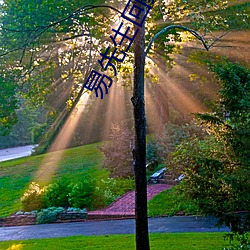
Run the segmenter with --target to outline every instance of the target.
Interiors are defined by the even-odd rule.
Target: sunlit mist
[[[183,49],[182,54],[174,55],[177,62],[173,69],[169,69],[166,62],[162,59],[161,55],[156,53],[155,57],[147,60],[148,65],[146,70],[154,78],[148,77],[145,81],[145,97],[147,121],[147,128],[149,133],[158,131],[162,126],[168,122],[186,121],[191,118],[188,114],[196,112],[203,112],[209,109],[203,103],[204,98],[210,99],[215,97],[216,89],[206,68],[196,68],[194,64],[187,62],[188,58],[188,54],[192,48],[187,47]],[[61,130],[52,144],[49,151],[35,176],[38,182],[43,183],[49,182],[56,172],[64,153],[63,149],[70,147],[73,139],[77,137],[78,141],[75,145],[82,145],[109,139],[111,128],[113,123],[133,127],[133,119],[132,104],[130,100],[132,95],[131,91],[121,86],[125,83],[121,78],[114,82],[108,93],[103,99],[95,98],[94,93],[90,96],[85,94],[78,105],[74,109]],[[196,79],[190,82],[190,74],[204,75],[210,77],[204,85]],[[63,112],[56,123],[65,115]],[[130,85],[127,81],[125,85]]]
[[[39,169],[36,174],[36,178],[38,182],[43,183],[49,182],[50,179],[56,171],[58,167],[58,165],[63,156],[64,151],[62,150],[67,148],[72,138],[73,134],[81,116],[81,114],[85,108],[88,101],[89,95],[88,93],[84,93],[79,102],[74,108],[71,113],[67,120],[60,131],[49,149],[49,152],[44,159]]]

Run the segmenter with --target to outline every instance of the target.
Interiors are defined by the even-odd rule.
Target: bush
[[[64,212],[64,208],[60,207],[50,207],[46,209],[43,209],[39,212],[38,212],[36,220],[36,224],[43,224],[55,222],[57,219],[58,214]]]
[[[113,178],[105,178],[107,179],[102,179],[96,182],[96,186],[94,192],[93,199],[93,203],[95,208],[100,208],[110,204],[117,198],[114,194],[112,190],[113,190],[116,184],[116,180]]]
[[[230,243],[231,246],[229,247],[223,248],[223,250],[250,250],[250,241],[247,233],[242,234],[236,233],[228,233],[227,235],[226,233],[225,239],[228,239]],[[236,239],[237,243],[235,244],[233,244]]]
[[[105,178],[107,179],[102,179],[96,182],[96,185],[95,190],[93,196],[93,204],[95,208],[100,208],[106,206],[110,204],[122,195],[127,192],[134,189],[134,180],[131,178],[121,178],[117,179],[111,178]]]
[[[69,201],[68,201],[70,190],[71,192],[71,185],[69,180],[65,178],[62,178],[49,185],[45,188],[44,197],[44,201],[45,207],[49,207],[53,206],[60,207],[68,207],[69,205]]]
[[[29,211],[38,210],[42,208],[44,204],[43,201],[43,195],[45,190],[39,186],[39,184],[35,182],[32,182],[29,186],[28,190],[27,190],[21,198],[22,205],[22,209],[25,211]]]
[[[74,207],[80,208],[91,207],[92,205],[92,196],[94,192],[94,187],[93,182],[90,181],[86,179],[82,181],[73,185],[71,191],[70,191],[68,200],[70,205]]]

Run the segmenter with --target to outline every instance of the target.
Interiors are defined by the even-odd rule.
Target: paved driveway
[[[35,146],[33,145],[30,145],[26,146],[16,147],[14,148],[0,149],[0,162],[19,158],[23,157],[30,156]]]
[[[84,222],[40,225],[12,227],[0,228],[0,241],[29,239],[44,238],[66,237],[68,236],[83,235],[87,236],[94,235],[128,234],[135,234],[135,220],[131,219],[126,220],[112,220],[106,221]],[[181,217],[149,218],[149,229],[150,233],[185,232],[223,232],[230,231],[225,227],[218,229],[215,225],[217,221],[213,218],[206,218],[191,216],[185,216]]]

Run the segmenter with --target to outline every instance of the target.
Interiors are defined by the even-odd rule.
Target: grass
[[[46,154],[42,155],[34,156],[0,163],[0,217],[7,216],[21,209],[21,205],[20,198],[31,181],[37,181],[34,176],[40,167],[44,158],[46,157]],[[57,167],[56,173],[52,176],[52,180],[63,176],[73,181],[80,181],[86,174],[94,176],[98,175],[98,178],[106,177],[107,173],[106,171],[101,171],[98,167],[102,161],[102,156],[97,147],[100,143],[92,144],[70,149],[64,151],[63,156]],[[52,157],[58,153],[54,153],[50,153]]]
[[[0,242],[0,250],[54,250],[52,249],[59,250],[67,249],[73,250],[84,249],[88,250],[93,249],[99,249],[104,250],[117,249],[122,250],[135,249],[135,239],[134,235],[113,235],[109,236],[77,236],[64,238],[44,239]],[[228,246],[228,242],[223,240],[224,233],[169,233],[167,234],[150,234],[150,240],[151,250],[166,250],[164,249],[173,250],[220,250],[224,247]]]
[[[0,168],[0,217],[5,217],[21,209],[21,205],[20,198],[28,186],[32,181],[37,181],[34,177],[42,162],[47,155],[43,155],[33,156],[25,158],[2,162]],[[62,159],[59,163],[56,173],[52,177],[52,181],[58,178],[65,177],[74,182],[80,181],[85,176],[92,176],[97,179],[101,179],[107,177],[107,171],[101,171],[98,167],[102,161],[102,156],[97,147],[101,143],[96,143],[70,149],[64,151]],[[185,202],[179,204],[176,200],[176,195],[173,188],[161,193],[153,198],[149,203],[149,216],[172,215],[182,210],[187,213],[194,213],[192,205],[190,208]],[[49,153],[51,157],[56,156],[57,152],[53,153]]]
[[[154,217],[165,215],[173,215],[179,212],[182,212],[186,214],[194,214],[192,215],[198,214],[198,210],[195,206],[194,204],[189,203],[177,194],[175,187],[174,187],[162,192],[151,199],[148,204],[148,212],[149,216]]]

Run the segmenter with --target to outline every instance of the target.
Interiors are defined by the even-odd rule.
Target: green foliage
[[[237,193],[232,188],[235,178],[231,168],[226,169],[222,162],[223,158],[226,162],[226,156],[223,151],[223,146],[212,137],[206,137],[203,141],[196,138],[183,143],[178,147],[177,151],[173,153],[171,160],[168,167],[173,174],[175,178],[181,174],[185,175],[183,182],[178,188],[180,193],[185,193],[187,197],[194,201],[202,211],[204,211],[209,214],[227,212],[242,209]]]
[[[28,190],[27,190],[21,198],[22,205],[22,209],[25,211],[29,211],[38,210],[43,206],[43,199],[44,189],[40,187],[38,183],[34,182],[32,182],[29,186]]]
[[[147,165],[147,170],[152,171],[154,171],[156,167],[157,168],[159,161],[159,157],[157,153],[157,141],[156,143],[153,139],[149,139],[149,141],[147,143],[146,153]]]
[[[43,196],[45,207],[49,207],[53,206],[60,207],[68,207],[69,205],[69,200],[68,202],[69,196],[69,194],[71,190],[71,185],[70,181],[67,178],[63,177],[65,178],[61,178],[53,183],[48,185],[49,186],[45,187],[44,198]]]
[[[249,234],[245,233],[244,234],[234,233],[228,233],[227,235],[226,233],[225,239],[228,239],[230,243],[230,245],[232,246],[223,248],[223,250],[250,250],[250,245]]]
[[[83,208],[94,209],[104,207],[108,205],[125,193],[129,191],[134,189],[134,180],[130,178],[124,179],[120,178],[118,179],[108,178],[100,175],[99,178],[95,177],[91,177],[87,175],[84,175],[84,180],[81,179],[75,182],[63,177],[50,184],[42,189],[40,187],[37,183],[31,183],[29,188],[22,197],[23,209],[25,211],[40,210],[41,208],[56,207],[67,207],[71,206],[79,209]],[[48,213],[47,209],[45,212]]]
[[[117,197],[114,193],[113,190],[115,188],[116,184],[116,180],[112,178],[104,178],[106,179],[101,179],[96,182],[96,184],[93,197],[93,204],[95,209],[101,208],[112,203]]]
[[[16,85],[9,79],[1,75],[0,80],[0,101],[1,99],[0,106],[0,136],[6,135],[10,133],[12,127],[17,121],[17,117],[16,110],[18,106],[18,102],[16,92]],[[1,74],[3,74],[2,71]]]
[[[88,179],[85,179],[80,182],[73,185],[73,183],[70,193],[67,195],[69,196],[68,200],[70,205],[74,207],[81,208],[89,208],[93,206],[92,202],[92,198],[94,190],[94,185],[93,181],[89,181]]]
[[[128,129],[124,129],[117,125],[113,124],[111,128],[111,137],[110,135],[111,142],[107,143],[98,149],[104,154],[104,159],[102,164],[102,168],[108,169],[110,173],[110,177],[119,178],[127,178],[133,176],[133,159],[131,146],[132,142],[132,136]]]
[[[152,161],[156,161],[158,163],[164,163],[167,157],[171,152],[175,151],[176,147],[184,140],[190,137],[194,134],[195,134],[201,138],[203,137],[205,133],[199,127],[192,122],[190,124],[180,125],[176,125],[171,123],[167,123],[164,128],[161,132],[155,134],[152,139],[150,139],[147,145],[147,158],[148,162]]]
[[[37,144],[38,143],[39,143],[42,137],[46,132],[46,130],[48,125],[47,123],[43,123],[38,125],[37,125],[32,129],[33,139],[33,143]]]
[[[17,211],[21,210],[21,204],[20,197],[22,197],[28,186],[33,181],[37,182],[40,180],[34,177],[42,164],[47,158],[48,154],[42,154],[44,155],[35,156],[3,162],[1,162],[0,173],[0,217],[7,216]],[[105,170],[100,170],[99,165],[101,164],[102,156],[97,148],[101,144],[91,144],[80,147],[65,150],[62,158],[58,165],[57,171],[50,177],[54,180],[64,177],[70,180],[70,182],[76,183],[81,180],[83,176],[87,174],[92,176],[96,179],[103,178],[107,175]],[[57,152],[52,152],[48,157],[57,157]],[[51,179],[44,180],[48,183],[52,180]]]
[[[33,129],[39,121],[43,120],[43,110],[41,109],[37,109],[28,105],[23,101],[25,100],[20,100],[19,103],[23,102],[20,105],[20,109],[16,110],[17,118],[17,123],[13,125],[11,131],[8,135],[2,136],[0,136],[0,148],[5,148],[32,144],[37,142],[33,142]]]
[[[58,214],[64,212],[64,208],[60,207],[49,207],[45,209],[43,209],[37,213],[36,224],[43,224],[55,222],[57,219]]]
[[[224,29],[237,30],[246,29],[246,30],[250,28],[250,24],[249,20],[250,14],[249,16],[250,8],[250,4],[249,2],[245,2],[245,3],[234,4],[230,6],[227,7],[224,11],[218,10],[216,10],[210,13],[211,17],[213,17],[215,15],[219,15],[226,21],[224,25]]]
[[[95,209],[98,208],[104,207],[110,204],[122,195],[127,192],[134,189],[134,180],[131,178],[116,178],[118,179],[110,178],[103,178],[101,179],[96,181],[95,185],[95,189],[93,197],[93,204]]]
[[[186,193],[186,198],[195,201],[201,211],[207,214],[211,214],[216,216],[234,231],[239,232],[243,232],[249,229],[250,191],[249,169],[250,163],[249,139],[250,137],[250,118],[249,114],[250,108],[249,96],[250,92],[250,77],[249,70],[237,64],[226,62],[222,64],[210,65],[210,68],[218,75],[222,88],[219,93],[219,96],[215,112],[211,114],[197,114],[196,116],[199,123],[210,135],[201,140],[196,137],[182,143],[169,159],[169,169],[178,176],[181,173],[186,175],[180,188],[180,192]],[[237,211],[245,211],[246,215],[243,218]]]

